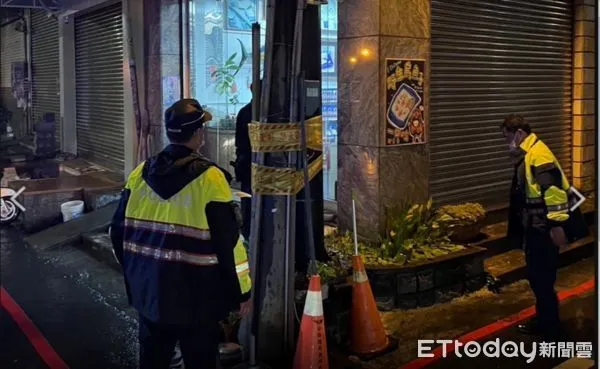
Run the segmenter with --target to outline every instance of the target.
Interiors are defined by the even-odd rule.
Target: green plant
[[[435,215],[436,221],[449,228],[452,228],[458,226],[466,226],[475,224],[485,218],[486,212],[482,205],[478,203],[464,203],[466,204],[452,205],[447,205],[438,209]]]
[[[372,244],[359,243],[358,250],[367,265],[403,265],[423,260],[431,259],[464,249],[464,246],[452,243],[449,237],[449,229],[444,221],[446,212],[435,211],[432,207],[432,199],[425,204],[404,204],[388,210],[385,232],[380,239],[380,243]],[[331,259],[329,263],[320,266],[319,272],[327,278],[347,274],[351,267],[351,257],[354,253],[354,247],[353,236],[349,233],[341,234],[336,231],[324,238],[327,251]],[[465,219],[472,219],[475,215],[479,216],[482,208],[468,204],[461,208],[454,208],[455,214],[462,214],[468,210],[469,215],[460,215]]]
[[[211,76],[217,80],[217,83],[215,88],[217,93],[222,96],[225,95],[229,104],[234,105],[234,111],[236,106],[239,102],[239,94],[235,82],[235,78],[245,63],[248,58],[247,52],[241,40],[237,39],[240,45],[241,50],[240,61],[236,63],[235,60],[238,54],[237,52],[231,55],[224,64],[211,73]]]
[[[334,263],[330,263],[330,264],[317,261],[317,270],[323,284],[327,283],[341,276],[340,268],[335,265]]]
[[[463,249],[465,247],[453,244],[448,237],[448,231],[444,225],[436,220],[435,213],[432,208],[432,199],[425,204],[418,204],[410,206],[404,204],[388,213],[386,231],[380,242],[383,257],[395,263],[402,264],[426,259],[430,259]]]

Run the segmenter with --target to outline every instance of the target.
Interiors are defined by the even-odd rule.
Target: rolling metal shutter
[[[2,56],[0,59],[0,87],[10,89],[12,89],[12,62],[25,62],[25,36],[23,32],[20,32],[15,29],[17,22],[13,22],[0,28],[1,35],[0,42],[0,48]]]
[[[512,173],[512,166],[507,151],[507,145],[498,128],[505,116],[511,113],[522,114],[543,141],[553,150],[568,175],[571,171],[572,47],[573,10],[571,0],[432,0],[431,49],[431,126],[430,137],[431,159],[431,193],[437,204],[477,201],[489,207],[503,206],[507,203]]]
[[[12,63],[17,62],[26,62],[25,49],[25,36],[24,32],[20,32],[15,29],[18,21],[0,27],[0,85],[1,89],[2,108],[6,109],[12,113],[10,125],[16,138],[24,137],[28,132],[26,115],[23,107],[19,107],[17,100],[13,97],[12,90]]]
[[[121,2],[75,17],[76,83],[76,121],[78,154],[120,171],[124,171],[124,112],[123,39]]]
[[[58,19],[49,16],[45,10],[33,10],[31,13],[31,52],[32,74],[32,120],[34,124],[40,121],[46,113],[53,113],[55,118],[55,137],[58,144],[61,142],[60,95],[59,39]]]

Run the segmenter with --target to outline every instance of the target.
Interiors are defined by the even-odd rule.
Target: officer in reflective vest
[[[166,132],[171,144],[158,154],[138,166],[129,176],[111,226],[111,236],[115,253],[123,269],[130,304],[139,311],[140,368],[168,369],[177,341],[179,341],[186,369],[208,369],[217,367],[220,322],[232,311],[239,309],[245,316],[251,309],[250,295],[251,285],[247,255],[240,234],[229,183],[231,175],[197,153],[203,142],[203,125],[212,118],[195,99],[182,99],[165,111]]]
[[[508,238],[512,241],[514,246],[525,249],[528,279],[536,298],[536,318],[518,327],[521,332],[527,334],[540,334],[552,339],[557,338],[560,333],[559,306],[554,286],[556,280],[558,248],[567,244],[564,226],[569,218],[569,183],[558,161],[546,144],[533,132],[522,116],[511,115],[506,118],[501,126],[515,164],[511,193]]]

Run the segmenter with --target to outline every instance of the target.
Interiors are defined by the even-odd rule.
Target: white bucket
[[[66,222],[71,220],[77,218],[83,214],[84,208],[84,202],[80,200],[74,200],[76,201],[71,201],[61,204],[61,210],[63,217],[63,221]]]

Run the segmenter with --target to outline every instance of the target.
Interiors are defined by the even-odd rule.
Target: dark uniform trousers
[[[243,236],[248,243],[249,241],[251,225],[251,216],[252,218],[251,210],[251,206],[252,202],[251,198],[242,198],[241,203],[242,219],[243,223],[241,231]],[[253,194],[252,193],[251,183],[245,181],[241,183],[241,190],[249,194]]]
[[[179,341],[184,363],[186,369],[217,369],[219,337],[219,323],[217,322],[200,325],[172,325],[158,324],[140,316],[139,329],[140,353],[140,369],[168,369],[171,361],[176,344]]]
[[[559,316],[559,305],[557,295],[554,288],[557,273],[558,261],[558,248],[552,240],[548,231],[534,227],[529,227],[525,232],[525,250],[528,279],[532,290],[536,298],[536,306],[537,322],[542,332],[550,334],[556,333],[560,323]]]

